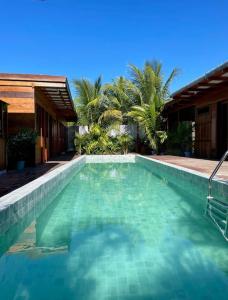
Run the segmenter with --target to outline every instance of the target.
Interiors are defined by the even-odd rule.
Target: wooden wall
[[[31,128],[38,131],[39,134],[35,148],[35,156],[34,160],[37,164],[48,160],[51,156],[59,154],[65,150],[65,143],[66,137],[64,124],[59,120],[60,116],[53,103],[38,87],[34,87],[33,82],[28,81],[0,80],[0,98],[8,104],[8,134],[15,134],[22,128]],[[1,141],[0,149],[3,145],[3,141]],[[0,153],[0,160],[3,155],[4,154]]]
[[[64,124],[58,120],[58,115],[55,110],[55,108],[48,98],[39,90],[35,92],[35,97],[36,125],[36,129],[38,133],[38,137],[36,145],[36,157],[35,159],[37,164],[47,161],[49,158],[61,153],[61,152],[65,151],[66,131]]]
[[[12,135],[18,133],[18,131],[22,128],[29,128],[34,129],[35,127],[35,114],[33,113],[11,113],[9,114],[8,115],[8,131],[9,135]]]
[[[20,86],[15,85],[14,87],[12,82],[12,86],[4,86],[2,82],[0,82],[0,98],[9,104],[8,109],[8,113],[33,113],[35,112],[34,99],[34,91],[33,87],[21,86]]]
[[[224,99],[228,98],[228,89],[225,88],[212,93],[209,93],[203,97],[198,99],[198,102],[195,102],[196,108],[196,112],[195,129],[196,135],[195,144],[196,156],[202,158],[219,158],[219,146],[220,142],[219,140],[220,136],[219,133],[220,129],[218,125],[218,109],[219,105]],[[204,113],[200,114],[201,111],[205,111]]]
[[[6,85],[2,85],[5,83],[0,81],[0,98],[10,105],[8,105],[8,131],[9,135],[17,133],[20,129],[25,127],[34,128],[35,124],[35,116],[34,95],[34,91],[33,87],[13,85],[15,83],[11,82],[12,86]]]
[[[210,158],[211,154],[212,142],[211,127],[212,129],[211,114],[211,110],[210,106],[200,108],[196,109],[195,131],[195,154],[197,157],[206,158]]]
[[[219,132],[221,128],[221,123],[219,126],[218,111],[219,104],[228,99],[228,85],[221,85],[211,90],[205,91],[199,95],[187,100],[174,104],[173,107],[166,108],[166,113],[171,123],[172,119],[172,116],[176,113],[182,114],[183,109],[190,109],[193,105],[195,108],[195,153],[197,157],[204,158],[217,158],[221,155],[219,147],[220,143],[219,139],[224,138],[228,138],[221,135]]]

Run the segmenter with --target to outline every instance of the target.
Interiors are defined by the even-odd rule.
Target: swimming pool
[[[67,184],[49,204],[41,209],[38,203],[21,221],[14,224],[0,237],[0,287],[1,299],[53,299],[57,300],[86,299],[209,299],[227,299],[228,291],[228,252],[227,243],[208,219],[203,216],[205,201],[204,190],[183,178],[179,178],[157,168],[153,168],[144,161],[138,160],[125,163],[91,163],[83,164],[79,172],[73,171],[69,176]]]

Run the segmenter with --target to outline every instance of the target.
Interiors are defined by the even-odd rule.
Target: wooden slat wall
[[[31,87],[23,86],[6,86],[2,85],[1,86],[2,82],[0,82],[0,99],[1,99],[9,104],[8,109],[8,113],[35,113],[34,98],[34,90],[32,86]]]
[[[65,151],[66,131],[65,126],[59,122],[55,120],[52,120],[52,132],[51,147],[51,151],[52,155],[56,155],[64,151]]]
[[[20,128],[30,128],[38,130],[40,132],[37,140],[35,155],[35,162],[38,163],[46,161],[51,155],[55,155],[65,150],[65,127],[63,123],[59,121],[60,117],[58,112],[52,102],[39,90],[34,85],[32,81],[28,81],[0,80],[0,99],[9,104],[8,109],[8,130],[9,134],[16,134]],[[37,129],[37,124],[36,117],[36,105],[42,108],[41,119]],[[54,87],[55,83],[45,83]],[[57,82],[56,87],[61,85]],[[40,85],[36,81],[36,86]]]
[[[30,86],[18,86],[16,82],[11,82],[11,85],[7,85],[2,81],[0,81],[0,98],[4,101],[9,104],[8,107],[8,131],[9,135],[15,134],[22,128],[34,128],[35,124],[35,116],[34,95],[34,89],[30,81]],[[20,84],[23,85],[23,83]]]
[[[198,95],[191,98],[186,99],[179,103],[177,103],[171,107],[167,107],[165,112],[169,119],[171,120],[172,114],[180,112],[184,109],[190,109],[193,105],[196,109],[196,111],[201,108],[209,106],[209,113],[201,116],[196,113],[196,125],[195,132],[196,130],[195,143],[196,157],[209,158],[219,158],[219,142],[218,143],[219,138],[227,138],[225,137],[220,137],[219,132],[220,129],[218,125],[218,105],[223,101],[228,99],[228,88],[227,84],[221,84],[221,85],[213,89],[205,91]]]
[[[36,129],[39,135],[37,140],[36,147],[36,163],[41,163],[46,161],[52,156],[59,154],[65,150],[65,144],[66,136],[65,127],[58,119],[58,115],[53,105],[47,97],[39,91],[35,91],[35,99],[36,107],[35,105],[36,115]]]
[[[53,104],[42,92],[36,89],[35,88],[35,93],[34,95],[35,99],[35,103],[39,105],[41,107],[46,111],[47,111],[49,115],[56,119],[58,118],[57,113]]]
[[[196,115],[195,134],[195,153],[197,157],[206,158],[210,158],[211,154],[211,112],[209,107],[207,112],[200,114],[197,111]]]
[[[28,128],[35,129],[35,114],[33,113],[9,113],[8,116],[8,131],[9,135],[12,135],[18,133],[19,130],[23,128]]]
[[[36,112],[37,110],[36,119],[36,129],[39,135],[37,139],[36,148],[36,164],[41,163],[47,161],[51,157],[59,154],[65,150],[65,146],[66,134],[65,126],[58,121],[53,119],[45,110],[38,105],[36,105]]]

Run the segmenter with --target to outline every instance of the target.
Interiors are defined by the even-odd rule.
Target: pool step
[[[218,228],[226,240],[228,241],[228,204],[221,201],[211,196],[208,196],[207,198],[207,202],[205,214],[211,219]]]

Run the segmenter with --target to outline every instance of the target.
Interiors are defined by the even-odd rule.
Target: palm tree
[[[118,137],[118,141],[121,149],[124,154],[127,154],[129,149],[129,147],[131,144],[133,139],[132,138],[129,134],[125,133],[127,134],[123,134],[119,136]]]
[[[126,115],[130,108],[134,103],[132,103],[132,99],[130,96],[130,92],[133,87],[131,82],[122,76],[117,78],[114,82],[110,84],[106,84],[103,88],[103,105],[105,108],[99,119],[99,123],[108,123],[114,125],[118,125],[127,123],[127,115]]]
[[[99,77],[94,81],[96,82],[92,83],[88,80],[84,79],[74,81],[75,89],[76,87],[77,96],[75,100],[76,107],[78,115],[79,123],[81,125],[87,125],[90,127],[93,123],[97,123],[100,115],[100,102],[102,94],[101,87],[102,89],[101,81],[101,77]]]
[[[165,102],[170,99],[169,88],[170,84],[174,78],[177,74],[177,69],[173,70],[165,82],[162,70],[162,65],[158,62],[155,61],[151,63],[147,61],[142,70],[135,66],[130,64],[130,73],[132,82],[134,86],[132,90],[132,96],[135,100],[136,105],[132,106],[131,110],[128,114],[129,118],[130,117],[137,122],[137,123],[144,131],[151,147],[153,149],[157,151],[159,144],[164,142],[167,137],[166,132],[162,130],[162,124],[164,121],[161,114],[163,110]]]
[[[153,150],[157,151],[159,143],[163,143],[166,140],[167,136],[166,132],[160,129],[162,120],[160,114],[160,112],[156,111],[156,106],[154,102],[156,100],[152,101],[148,104],[144,103],[142,103],[142,105],[133,106],[131,110],[128,114],[128,116],[132,117],[139,125],[141,129],[143,129],[149,142],[150,146]]]
[[[164,81],[164,76],[162,70],[162,64],[156,61],[146,62],[142,70],[134,65],[130,64],[130,76],[132,81],[134,85],[133,95],[136,99],[137,105],[144,103],[150,104],[149,103],[154,100],[154,93],[158,96],[157,100],[159,100],[158,106],[163,105],[166,101],[170,100],[169,87],[172,81],[178,73],[178,70],[176,69],[173,70],[166,81]]]
[[[87,135],[85,134],[76,133],[75,135],[75,139],[74,141],[76,150],[79,155],[81,155],[82,154],[83,146],[85,144]]]

